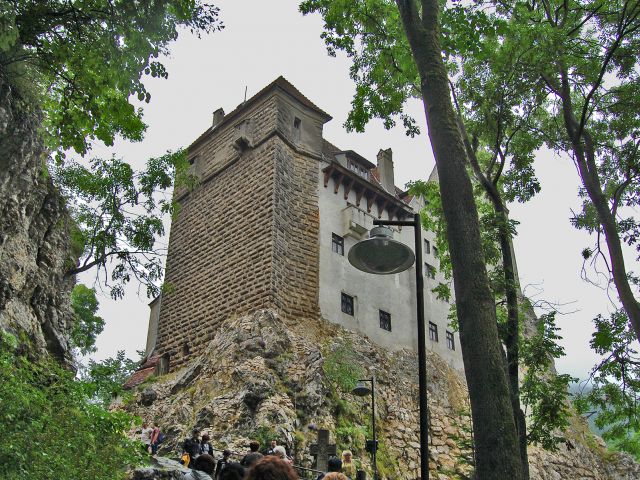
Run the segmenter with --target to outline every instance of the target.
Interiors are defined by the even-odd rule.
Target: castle
[[[281,76],[227,115],[221,108],[214,112],[212,125],[188,147],[189,170],[199,181],[194,189],[178,188],[173,194],[180,208],[172,223],[166,269],[166,292],[152,303],[146,351],[154,360],[156,374],[174,371],[199,354],[225,319],[263,308],[274,308],[287,323],[303,318],[321,318],[367,335],[372,341],[388,349],[417,348],[415,267],[396,275],[378,276],[363,273],[350,265],[346,256],[350,247],[367,236],[374,218],[403,219],[420,210],[421,202],[395,186],[392,150],[379,150],[376,165],[352,150],[342,150],[323,139],[323,125],[332,118]],[[438,257],[433,232],[423,231],[427,346],[456,368],[463,369],[458,336],[448,325],[449,304],[430,291],[443,279],[438,271]],[[394,238],[413,247],[414,239],[411,229],[395,229]]]

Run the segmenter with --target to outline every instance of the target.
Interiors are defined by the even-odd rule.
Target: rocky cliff
[[[179,444],[195,425],[210,434],[215,448],[244,452],[249,438],[267,439],[275,436],[290,447],[298,465],[310,466],[309,444],[315,441],[317,428],[329,429],[338,449],[351,448],[366,470],[370,470],[369,456],[364,451],[364,440],[371,416],[368,401],[349,394],[348,381],[361,376],[376,375],[376,408],[380,446],[378,461],[380,478],[413,480],[419,476],[417,356],[409,351],[389,352],[371,343],[367,338],[322,321],[303,320],[287,326],[273,311],[263,310],[247,316],[231,318],[215,332],[203,355],[175,373],[151,379],[138,387],[131,401],[122,407],[160,425],[169,438],[163,448],[166,454],[176,453]],[[434,477],[440,480],[471,478],[473,455],[468,399],[464,378],[434,353],[428,357],[430,426],[430,468]],[[532,446],[530,453],[532,478],[544,480],[571,478],[615,480],[640,478],[640,466],[624,455],[607,452],[601,440],[591,434],[582,418],[575,417],[564,444],[554,454]]]
[[[0,71],[0,330],[10,331],[32,345],[36,354],[49,353],[67,365],[71,362],[67,333],[72,319],[69,299],[74,279],[63,275],[74,262],[70,254],[69,220],[63,200],[54,187],[47,173],[45,165],[46,152],[39,133],[40,118],[12,88]]]

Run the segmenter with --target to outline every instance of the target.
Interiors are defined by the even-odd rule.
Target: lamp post
[[[377,480],[377,463],[376,459],[377,449],[377,441],[375,419],[375,376],[373,376],[369,379],[362,379],[358,380],[358,384],[351,392],[355,395],[363,397],[371,393],[372,428],[373,447],[371,451],[373,470],[373,480]],[[369,389],[365,384],[365,382],[371,382],[371,388]]]
[[[415,261],[416,269],[416,284],[418,344],[419,380],[419,400],[421,460],[421,480],[429,480],[428,423],[425,322],[424,315],[424,283],[422,269],[422,253],[421,224],[419,214],[414,214],[413,220],[401,220],[397,221],[389,220],[373,220],[373,224],[378,226],[370,231],[370,238],[356,243],[349,251],[348,260],[355,268],[369,273],[382,275],[399,273],[409,268]],[[407,245],[392,239],[392,230],[383,226],[409,226],[414,228],[415,254]]]

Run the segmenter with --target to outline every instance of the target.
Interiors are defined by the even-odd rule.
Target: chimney
[[[394,167],[392,157],[392,150],[390,148],[385,150],[381,149],[377,155],[377,167],[381,184],[386,191],[395,196]]]
[[[220,124],[224,118],[225,114],[223,108],[219,108],[213,112],[213,115],[212,128],[214,128]]]

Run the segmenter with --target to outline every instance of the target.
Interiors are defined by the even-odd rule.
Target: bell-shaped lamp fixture
[[[371,394],[371,389],[367,384],[366,382],[362,381],[358,381],[356,386],[352,391],[351,393],[357,396],[363,397]]]
[[[411,267],[415,260],[415,255],[411,248],[403,243],[393,239],[392,234],[392,230],[386,227],[376,227],[372,228],[368,239],[358,242],[349,250],[348,257],[349,262],[356,268],[367,273],[378,274],[392,274],[399,273]]]

